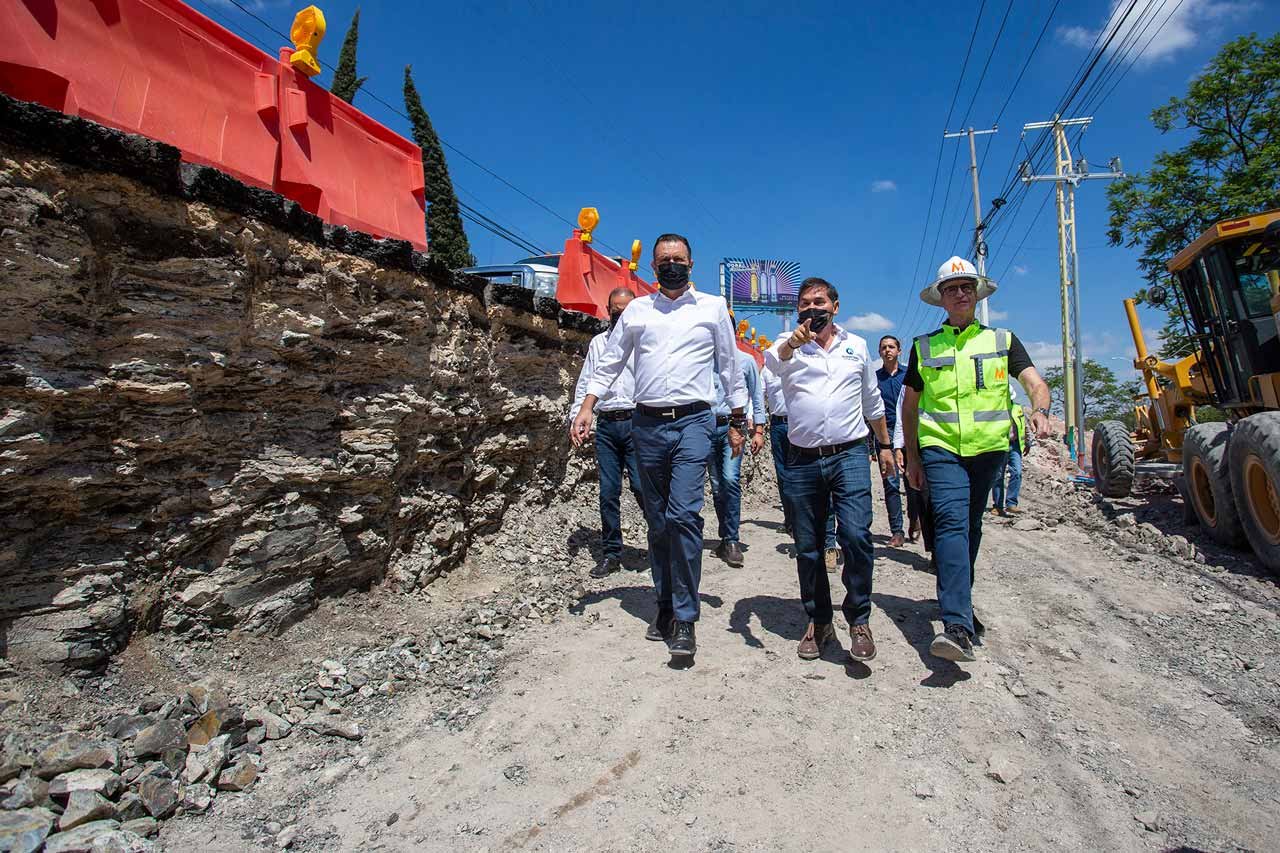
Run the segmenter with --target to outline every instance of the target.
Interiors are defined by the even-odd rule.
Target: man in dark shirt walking
[[[885,335],[880,340],[878,349],[883,364],[875,373],[883,402],[887,427],[891,436],[895,426],[897,401],[902,389],[905,371],[898,362],[901,349],[900,341],[894,335]],[[905,539],[903,527],[902,504],[899,472],[893,471],[887,476],[882,477],[885,504],[891,531],[890,547],[898,548],[904,544]],[[913,530],[916,522],[913,518]]]

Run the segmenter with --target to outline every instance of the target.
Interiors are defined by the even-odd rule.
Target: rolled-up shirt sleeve
[[[629,305],[628,310],[624,310],[616,326],[609,336],[604,350],[596,364],[585,392],[598,398],[606,393],[621,374],[634,348],[634,335],[627,316],[631,313]]]
[[[896,403],[896,420],[892,438],[892,444],[895,449],[903,449],[905,446],[905,437],[902,414],[903,402],[905,395],[906,386],[904,385],[899,394]]]
[[[863,417],[866,421],[870,422],[884,417],[884,402],[880,391],[875,369],[870,358],[865,342],[862,346],[863,352],[862,403]]]
[[[764,424],[766,420],[766,411],[764,399],[763,381],[757,368],[755,360],[743,352],[741,360],[743,373],[749,396],[750,405],[748,415],[753,424]]]
[[[723,388],[727,389],[726,396],[730,409],[740,408],[745,409],[748,399],[747,387],[737,360],[738,351],[732,322],[729,316],[727,306],[722,303],[720,310],[720,315],[715,332],[715,354],[717,371]]]

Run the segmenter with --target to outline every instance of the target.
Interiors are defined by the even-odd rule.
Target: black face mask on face
[[[688,285],[690,270],[690,265],[679,262],[665,262],[657,265],[656,271],[659,284],[665,289],[672,290],[678,290]]]
[[[807,320],[811,321],[809,328],[812,333],[820,333],[827,325],[830,321],[831,315],[828,311],[816,308],[810,308],[799,313],[799,319],[802,324]]]

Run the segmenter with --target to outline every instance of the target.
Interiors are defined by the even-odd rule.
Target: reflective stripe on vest
[[[920,416],[919,437],[921,446],[939,446],[964,457],[1009,448],[1009,428],[1012,417],[1008,373],[1009,332],[1003,329],[987,329],[975,324],[961,331],[945,326],[933,334],[915,338],[920,376],[925,382],[919,406]]]

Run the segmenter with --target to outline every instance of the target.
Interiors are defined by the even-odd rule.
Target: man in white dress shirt
[[[766,355],[766,365],[779,377],[788,409],[788,438],[791,448],[784,470],[784,498],[791,506],[801,597],[811,623],[797,650],[802,660],[819,658],[823,645],[836,639],[829,582],[823,564],[822,535],[832,501],[838,521],[837,540],[845,556],[841,579],[847,591],[841,608],[850,628],[850,658],[864,662],[875,658],[876,650],[869,624],[874,553],[871,536],[872,498],[867,438],[871,427],[881,447],[878,456],[882,477],[897,473],[875,371],[865,340],[833,322],[839,309],[838,292],[828,281],[810,277],[801,283],[798,295],[799,325],[790,337],[775,344]]]
[[[599,400],[594,410],[598,418],[594,442],[599,474],[599,505],[601,521],[602,560],[590,573],[592,577],[603,577],[620,569],[623,546],[621,523],[621,495],[624,470],[638,505],[643,507],[637,463],[631,435],[634,406],[634,375],[628,363],[616,382]],[[591,341],[575,389],[575,397],[569,414],[570,420],[576,415],[587,392],[587,386],[598,362],[606,347],[608,338],[634,294],[627,287],[618,287],[608,296],[609,330],[596,335]]]
[[[748,393],[737,365],[735,336],[724,298],[694,291],[688,278],[693,265],[688,239],[676,234],[663,234],[654,243],[653,265],[660,292],[635,299],[623,313],[587,386],[587,393],[569,431],[576,447],[590,434],[593,406],[618,380],[628,362],[634,370],[636,412],[632,426],[648,528],[649,553],[659,611],[645,634],[649,640],[667,640],[672,658],[690,658],[697,652],[694,625],[698,618],[703,526],[701,511],[715,419],[710,409],[716,400],[713,377],[717,372],[731,408],[729,438],[734,456],[741,453],[747,430],[745,408]]]

